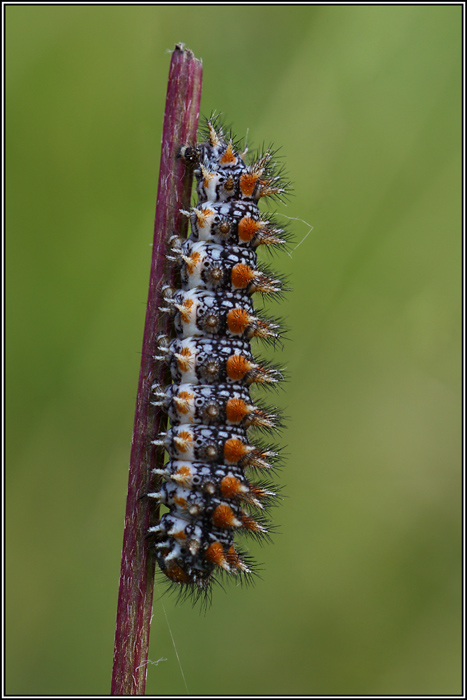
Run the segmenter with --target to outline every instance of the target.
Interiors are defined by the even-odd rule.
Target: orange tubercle
[[[209,139],[212,146],[215,147],[219,144],[220,140],[219,136],[211,122],[212,121],[208,121]]]
[[[193,437],[191,433],[187,431],[181,431],[178,435],[174,437],[174,442],[176,443],[177,447],[180,452],[186,452],[189,448],[189,446],[193,439]]]
[[[202,210],[196,209],[195,212],[197,219],[197,223],[200,228],[204,228],[209,217],[213,215],[214,214],[213,210],[209,209],[204,209]]]
[[[226,369],[228,377],[233,380],[241,380],[250,369],[251,371],[253,364],[243,356],[236,354],[228,358],[226,365]]]
[[[193,394],[189,392],[185,391],[181,391],[174,399],[176,403],[178,413],[185,414],[189,412],[189,401],[193,399]]]
[[[189,484],[189,480],[191,475],[191,469],[186,466],[181,466],[173,476],[172,479],[178,483],[185,485]]]
[[[204,174],[204,179],[203,184],[205,189],[208,189],[210,180],[213,178],[214,174],[207,171],[202,168],[203,176]]]
[[[215,527],[223,528],[228,527],[241,527],[242,523],[236,518],[234,513],[232,509],[226,504],[222,503],[218,506],[217,506],[212,515],[212,520]]]
[[[239,308],[235,308],[230,311],[227,316],[227,324],[229,329],[231,333],[240,334],[244,333],[247,328],[251,322],[251,317],[249,313],[244,309]]]
[[[263,227],[263,222],[255,220],[248,216],[243,218],[239,221],[238,228],[238,234],[240,241],[247,242],[251,241],[255,234]]]
[[[229,568],[222,544],[217,541],[210,544],[205,553],[205,558],[220,567],[227,569]]]
[[[251,267],[247,265],[242,263],[238,263],[232,268],[231,275],[233,286],[239,289],[243,289],[247,287],[250,282],[254,279],[255,275],[255,271]]]
[[[226,150],[220,160],[220,165],[231,165],[236,163],[237,161],[233,148],[231,140],[228,145]]]
[[[240,423],[246,415],[250,414],[250,409],[248,405],[242,399],[229,399],[226,404],[226,415],[229,422],[234,423]]]
[[[245,489],[237,477],[227,476],[222,479],[220,486],[220,490],[223,497],[228,498],[233,498],[237,496]]]
[[[195,269],[201,258],[201,254],[195,251],[191,255],[187,260],[188,260],[187,265],[188,273],[191,274],[193,273]]]
[[[224,457],[226,462],[230,463],[235,464],[250,451],[247,446],[242,441],[237,438],[231,438],[225,441],[224,448]]]
[[[258,174],[250,173],[244,173],[240,178],[240,189],[244,197],[251,197],[255,189],[259,176]]]
[[[190,361],[192,354],[191,350],[188,348],[182,348],[181,353],[177,357],[178,366],[181,371],[187,371],[189,367]]]
[[[189,323],[190,321],[190,316],[194,302],[193,299],[188,298],[184,302],[180,311],[181,315],[181,317],[184,323]]]

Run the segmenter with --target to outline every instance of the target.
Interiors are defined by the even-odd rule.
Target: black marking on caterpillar
[[[225,134],[217,118],[207,120],[204,141],[193,146],[181,145],[179,155],[196,176],[198,201],[192,210],[184,213],[191,221],[191,234],[185,241],[175,236],[170,237],[168,257],[180,270],[180,288],[175,291],[166,286],[164,311],[172,315],[174,338],[160,337],[155,359],[168,363],[173,383],[167,387],[153,386],[153,403],[167,411],[172,426],[152,443],[168,451],[169,460],[162,469],[153,470],[161,479],[160,491],[146,494],[169,509],[149,532],[159,567],[182,596],[192,596],[205,602],[210,598],[212,584],[225,576],[248,582],[257,571],[256,565],[236,541],[236,535],[249,534],[260,540],[268,538],[271,527],[264,513],[277,496],[277,488],[264,474],[271,473],[278,459],[278,449],[248,436],[251,428],[274,433],[281,427],[281,416],[273,409],[251,399],[250,386],[276,386],[283,376],[278,368],[253,356],[250,344],[253,338],[275,343],[281,336],[281,323],[254,310],[252,296],[281,297],[285,281],[268,267],[258,263],[256,249],[260,246],[270,249],[286,246],[288,236],[276,223],[273,215],[263,218],[258,207],[260,198],[281,197],[287,189],[270,150],[260,154],[248,165],[235,140]]]

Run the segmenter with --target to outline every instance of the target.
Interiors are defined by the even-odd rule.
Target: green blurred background
[[[184,42],[204,62],[203,114],[218,110],[251,145],[273,142],[279,146],[296,192],[280,213],[308,222],[292,222],[297,244],[314,227],[293,256],[279,255],[272,263],[290,277],[293,290],[273,311],[287,319],[291,340],[274,359],[286,365],[290,379],[277,399],[290,418],[283,438],[288,458],[281,476],[287,498],[273,516],[280,532],[273,544],[254,552],[265,568],[255,588],[218,590],[206,616],[156,590],[150,656],[148,683],[147,694],[260,694],[455,694],[461,692],[460,629],[460,366],[461,238],[460,234],[461,6],[313,6],[301,7],[19,6],[6,8],[7,300],[7,692],[11,694],[105,694],[109,692],[128,464],[145,312],[163,114],[170,54],[176,42]],[[164,610],[177,646],[187,686],[180,672]]]

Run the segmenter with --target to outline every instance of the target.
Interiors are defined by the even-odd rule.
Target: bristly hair
[[[226,124],[221,113],[213,111],[209,117],[203,116],[198,131],[202,141],[208,141],[210,134],[209,124],[213,126],[218,134],[227,142],[231,141],[233,147],[243,158],[245,164],[251,166],[267,157],[267,161],[264,167],[264,176],[269,179],[277,179],[277,185],[284,191],[270,195],[270,199],[283,202],[293,195],[293,185],[282,162],[283,156],[278,154],[282,150],[282,146],[277,147],[271,142],[267,147],[264,142],[261,146],[256,147],[248,145],[245,137],[237,137],[234,133],[231,124]],[[269,197],[266,203],[269,207]]]

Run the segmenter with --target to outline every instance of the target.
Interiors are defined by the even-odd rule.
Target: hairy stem
[[[147,531],[159,518],[152,502],[140,496],[156,488],[151,470],[162,466],[163,457],[160,451],[150,443],[165,428],[166,420],[160,409],[151,406],[151,387],[154,382],[167,383],[166,370],[154,361],[156,337],[160,332],[169,333],[168,319],[160,319],[159,306],[163,305],[161,289],[163,283],[171,281],[166,258],[168,237],[174,233],[186,236],[187,220],[180,213],[180,209],[189,209],[192,179],[181,160],[176,157],[180,144],[195,143],[198,122],[202,80],[202,63],[188,50],[178,43],[172,55],[168,83],[164,121],[149,289],[129,471],[129,477],[117,612],[111,695],[144,695],[146,682],[149,636],[152,607],[155,561],[148,549]]]

